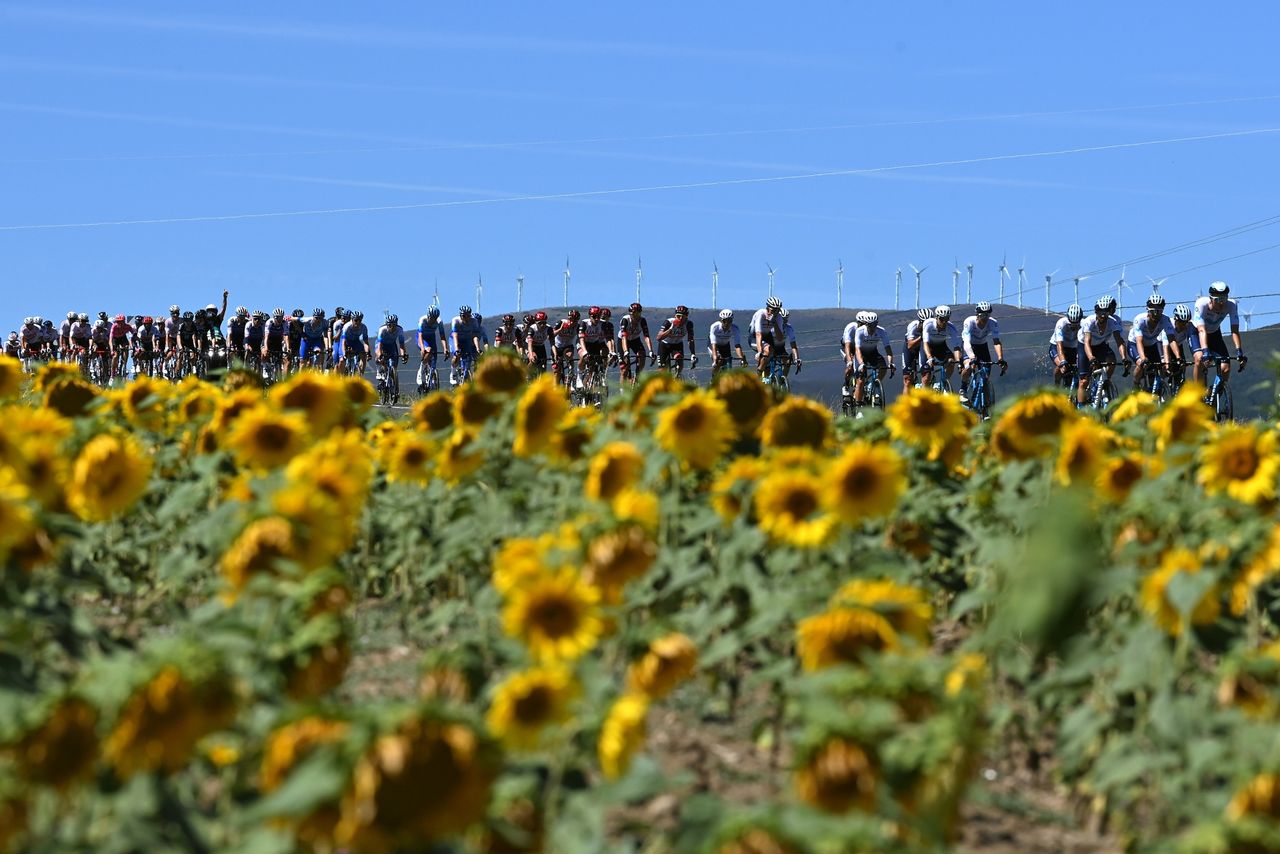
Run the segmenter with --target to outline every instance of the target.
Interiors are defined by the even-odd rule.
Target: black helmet
[[[399,321],[398,314],[392,313],[387,315],[386,323],[390,325],[398,325],[398,319]]]

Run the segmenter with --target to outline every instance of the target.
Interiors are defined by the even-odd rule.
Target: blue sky
[[[778,295],[796,308],[834,305],[837,260],[844,262],[845,305],[891,306],[895,268],[904,269],[904,305],[913,302],[911,264],[923,267],[924,302],[950,301],[953,265],[975,264],[975,297],[994,299],[1004,254],[1014,281],[1025,256],[1028,304],[1044,304],[1044,274],[1057,270],[1051,301],[1061,309],[1072,297],[1071,277],[1256,223],[1262,225],[1127,267],[1137,301],[1149,290],[1144,277],[1175,274],[1162,289],[1172,297],[1191,297],[1216,277],[1242,295],[1280,292],[1280,202],[1275,161],[1280,135],[1280,74],[1273,65],[1274,10],[1267,4],[940,4],[623,4],[59,3],[0,3],[0,274],[8,313],[59,315],[68,309],[144,311],[208,302],[227,288],[236,302],[264,308],[343,304],[416,316],[429,302],[436,281],[446,309],[474,301],[477,276],[484,276],[484,313],[514,308],[516,275],[525,275],[525,305],[560,302],[565,257],[571,261],[571,302],[623,304],[634,295],[637,256],[644,260],[643,301],[710,306],[712,263],[719,265],[720,305],[756,306],[767,292],[766,263],[775,266]],[[1116,280],[1119,271],[1098,273],[1080,286],[1089,298]],[[1264,321],[1280,298],[1246,300]]]

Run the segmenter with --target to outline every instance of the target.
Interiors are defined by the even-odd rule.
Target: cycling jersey
[[[539,321],[530,325],[526,333],[526,340],[531,346],[540,348],[545,346],[547,340],[551,332],[550,328],[545,321]]]
[[[503,324],[495,330],[494,337],[495,346],[502,347],[511,347],[517,349],[523,349],[523,330],[518,326],[514,325],[509,328]]]
[[[393,325],[388,324],[380,327],[376,334],[380,354],[384,357],[398,362],[400,352],[405,348],[404,329],[397,324]]]
[[[68,340],[70,337],[70,330],[72,326],[72,322],[68,320],[64,320],[59,327],[59,332],[60,340]]]
[[[92,330],[91,335],[92,342],[98,347],[102,349],[106,349],[109,339],[109,330],[106,324],[99,326],[95,325]]]
[[[782,327],[782,338],[786,347],[790,348],[796,346],[796,336],[794,328],[791,324],[785,323]]]
[[[580,329],[580,336],[581,340],[588,344],[599,345],[604,345],[608,340],[608,331],[602,321],[589,319],[581,324]]]
[[[245,327],[245,341],[247,345],[259,347],[263,340],[265,332],[265,324],[259,321],[249,321]]]
[[[648,337],[650,333],[646,318],[642,315],[637,318],[629,314],[619,320],[617,336],[632,345],[636,342],[641,342],[643,338]]]
[[[418,330],[420,342],[420,349],[433,351],[443,348],[444,352],[449,352],[449,337],[444,327],[443,322],[438,319],[434,321],[424,315],[420,320]]]
[[[1096,314],[1083,318],[1077,338],[1079,342],[1084,342],[1087,334],[1091,344],[1099,343],[1110,346],[1114,335],[1121,332],[1121,323],[1114,316],[1108,315],[1104,316],[1101,323]]]
[[[344,342],[344,345],[354,347],[362,343],[367,348],[369,343],[367,326],[361,321],[351,321],[344,326],[341,331],[341,337]]]
[[[127,342],[129,335],[133,334],[134,330],[130,324],[126,323],[113,322],[110,331],[110,336],[115,343],[119,346]]]
[[[326,325],[322,320],[318,321],[313,318],[302,325],[302,336],[307,341],[309,346],[316,347],[323,346],[325,338],[326,329]]]
[[[558,349],[564,349],[573,347],[576,343],[578,334],[578,325],[566,318],[562,320],[556,325],[553,335],[553,346]]]
[[[779,317],[776,313],[768,317],[769,309],[759,309],[753,315],[749,325],[749,331],[753,341],[758,332],[765,341],[772,341],[774,334],[779,333]]]
[[[936,351],[938,347],[945,345],[948,351],[953,352],[961,347],[957,327],[948,321],[940,328],[938,318],[928,318],[922,325],[920,333],[924,343],[928,344],[931,351]]]
[[[1181,346],[1191,340],[1193,344],[1193,348],[1198,348],[1198,337],[1194,325],[1188,321],[1183,323],[1181,331],[1178,327],[1180,325],[1175,321],[1172,325],[1172,333],[1167,335],[1168,340]]]
[[[267,347],[272,350],[281,350],[283,347],[283,341],[285,330],[285,326],[284,322],[273,317],[266,325],[265,329],[266,343]]]
[[[483,332],[480,321],[473,313],[465,322],[460,316],[455,316],[451,323],[451,331],[457,338],[455,346],[456,350],[459,354],[475,355],[477,351],[477,339],[483,339]]]
[[[32,325],[27,326],[23,326],[20,331],[20,339],[24,347],[31,349],[36,348],[40,343],[42,338],[39,327]]]
[[[286,334],[292,350],[297,351],[299,347],[303,333],[303,329],[304,325],[302,321],[296,318],[291,318],[286,321],[287,325]]]
[[[904,346],[908,349],[918,349],[923,342],[917,341],[913,348],[909,342],[914,338],[922,338],[921,332],[923,324],[922,320],[916,319],[909,323],[904,336]]]
[[[1175,333],[1171,319],[1161,314],[1153,323],[1145,311],[1135,316],[1127,338],[1129,342],[1140,343],[1145,347],[1151,346],[1169,341],[1174,337]]]
[[[171,340],[176,339],[178,329],[180,325],[181,321],[179,317],[172,315],[164,320],[164,328],[166,339]]]
[[[981,345],[986,348],[988,340],[998,343],[1000,337],[998,321],[994,318],[989,316],[985,325],[979,325],[977,316],[973,315],[965,319],[962,325],[961,337],[964,354],[970,358],[977,358],[974,351],[975,345]]]
[[[157,328],[153,325],[143,325],[138,328],[135,340],[137,347],[142,350],[151,351],[155,348],[156,336]]]
[[[718,320],[710,325],[708,336],[711,345],[721,347],[731,345],[735,348],[741,349],[739,328],[732,321],[726,326],[723,321]]]
[[[1049,344],[1061,343],[1065,349],[1075,349],[1079,339],[1080,323],[1071,323],[1065,315],[1056,322]]]
[[[661,345],[670,348],[682,349],[685,341],[689,342],[692,351],[694,339],[694,333],[692,324],[687,318],[679,319],[673,317],[665,319],[660,327],[659,336]]]
[[[232,343],[238,346],[243,343],[245,335],[245,329],[247,325],[247,319],[237,315],[232,317],[228,324],[228,336]]]
[[[878,325],[872,328],[865,325],[855,324],[851,342],[858,353],[864,355],[871,352],[880,353],[882,347],[884,352],[891,352],[891,346],[889,336],[886,330]]]
[[[1239,331],[1238,304],[1236,300],[1227,299],[1225,310],[1221,311],[1214,310],[1210,306],[1210,298],[1206,296],[1198,298],[1194,305],[1191,322],[1198,328],[1202,328],[1209,333],[1219,332],[1223,321],[1229,318],[1231,331]]]

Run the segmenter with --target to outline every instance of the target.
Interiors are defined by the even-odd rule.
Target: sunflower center
[[[309,412],[316,408],[319,398],[318,389],[306,383],[295,383],[283,397],[282,402],[286,408],[299,409]]]
[[[789,492],[784,499],[783,506],[787,514],[798,520],[807,519],[819,506],[817,496],[813,491],[806,489],[797,489]]]
[[[701,430],[707,419],[707,414],[701,406],[685,406],[676,414],[675,425],[680,433],[687,434],[695,433]]]
[[[549,717],[552,709],[552,698],[551,693],[545,685],[539,685],[532,688],[514,702],[514,716],[522,723],[528,725],[541,723]]]
[[[272,452],[280,452],[288,448],[293,435],[291,430],[287,426],[280,424],[267,423],[260,426],[256,436],[256,443],[260,448]]]
[[[924,428],[936,426],[944,421],[946,410],[939,402],[919,396],[913,399],[914,405],[911,410],[911,420],[916,426]]]
[[[1029,414],[1020,419],[1020,425],[1023,431],[1028,434],[1040,436],[1052,434],[1059,431],[1065,414],[1060,409],[1046,407],[1038,410],[1034,410]]]
[[[1120,490],[1127,491],[1141,478],[1142,472],[1141,466],[1132,460],[1126,460],[1113,470],[1111,477],[1112,484]]]
[[[1223,456],[1221,468],[1228,477],[1233,480],[1247,480],[1255,474],[1258,466],[1258,458],[1252,446],[1238,446],[1231,449]]]
[[[98,484],[97,488],[100,495],[105,496],[111,496],[120,488],[124,477],[124,473],[118,465],[111,467],[104,467],[104,470],[98,474]]]
[[[401,460],[405,466],[415,468],[419,467],[425,464],[427,457],[425,450],[418,446],[411,446],[405,450]]]
[[[843,492],[846,496],[861,497],[875,491],[879,481],[878,474],[872,467],[864,466],[852,466],[847,470],[842,479]]]
[[[557,638],[572,634],[578,624],[577,610],[572,603],[561,597],[547,597],[536,603],[532,609],[530,616],[530,622],[538,627],[540,631],[550,637]]]
[[[550,425],[554,409],[553,402],[543,395],[539,395],[526,410],[525,421],[526,432],[537,434],[544,432]]]

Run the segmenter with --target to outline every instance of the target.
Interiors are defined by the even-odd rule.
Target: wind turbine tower
[[[1253,309],[1247,309],[1243,311],[1244,321],[1244,331],[1249,331],[1251,324],[1251,318],[1253,314]]]
[[[1055,271],[1045,275],[1045,312],[1047,316],[1051,311],[1051,303],[1050,294],[1052,278],[1058,271],[1056,268]]]
[[[571,270],[568,256],[566,256],[566,262],[564,271],[563,300],[563,306],[568,307],[569,287],[571,276]]]
[[[972,288],[974,276],[974,264],[968,264],[966,268],[967,272],[966,303],[972,303]]]
[[[897,268],[896,272],[895,281],[894,310],[898,310],[900,307],[900,294],[902,274],[901,268]]]
[[[843,282],[844,274],[842,260],[838,259],[838,267],[836,271],[837,287],[837,308],[842,308],[842,300]]]
[[[637,266],[635,271],[636,277],[636,282],[635,301],[640,303],[641,283],[643,274],[642,265],[642,260],[638,255]]]
[[[433,296],[432,305],[438,308],[440,305],[440,301],[438,287],[438,277],[434,279],[433,290]]]
[[[482,314],[482,302],[483,286],[482,275],[478,273],[478,277],[475,290],[476,294],[475,299],[476,304],[475,309],[477,314]]]
[[[929,267],[921,268],[916,268],[913,264],[909,264],[915,275],[915,308],[920,309],[921,281],[921,274]]]
[[[960,273],[958,262],[956,258],[953,270],[953,288],[952,305],[956,304],[958,301],[958,284]]]
[[[1017,307],[1023,308],[1023,295],[1026,283],[1025,270],[1025,255],[1023,261],[1017,270],[1018,274],[1018,294]]]
[[[998,301],[1001,305],[1005,303],[1005,283],[1009,275],[1007,267],[1007,254],[998,268],[1000,279],[999,277]]]
[[[1073,301],[1076,305],[1080,303],[1080,289],[1079,291],[1080,282],[1090,278],[1090,276],[1076,276],[1073,278],[1074,286],[1074,292]]]
[[[517,312],[522,311],[522,303],[525,278],[522,273],[517,275],[516,282],[517,283],[516,308]]]
[[[1132,288],[1126,284],[1125,275],[1126,268],[1122,266],[1122,272],[1120,277],[1115,284],[1117,288],[1116,299],[1117,307],[1120,307],[1123,299],[1123,292],[1126,288],[1132,292]]]
[[[1167,277],[1156,280],[1149,276],[1146,277],[1152,287],[1153,294],[1159,294],[1160,288],[1167,279]]]
[[[718,283],[718,266],[713,260],[712,283],[712,296],[711,305],[712,309],[717,309]]]
[[[776,271],[771,265],[766,264],[768,272],[768,297],[774,297],[774,280]]]

